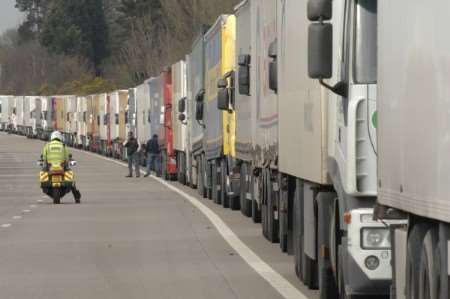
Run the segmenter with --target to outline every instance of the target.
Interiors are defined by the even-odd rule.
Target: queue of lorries
[[[60,129],[69,145],[121,159],[126,159],[123,143],[129,131],[134,132],[142,145],[154,134],[158,134],[162,151],[163,176],[197,188],[200,195],[261,223],[263,236],[272,242],[279,242],[281,250],[293,256],[297,276],[309,287],[319,289],[321,298],[350,298],[355,295],[389,295],[393,298],[449,298],[450,184],[450,36],[445,32],[450,4],[442,0],[431,3],[417,0],[376,1],[371,0],[246,0],[236,6],[234,15],[221,15],[211,27],[203,26],[185,58],[134,88],[97,95],[77,96],[0,96],[0,123],[3,130],[46,140],[51,131]]]

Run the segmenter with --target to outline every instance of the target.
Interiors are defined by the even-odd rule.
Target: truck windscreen
[[[362,84],[372,84],[376,83],[377,75],[377,1],[371,0],[357,0],[355,9],[354,46],[354,64],[353,77],[355,83]]]

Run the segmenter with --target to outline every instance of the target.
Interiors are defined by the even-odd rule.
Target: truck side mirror
[[[204,108],[203,104],[204,105],[202,101],[197,101],[196,106],[196,110],[195,117],[197,121],[202,121],[203,119],[203,112]]]
[[[178,118],[180,122],[182,122],[183,123],[186,119],[186,117],[184,113],[180,114],[179,114]]]
[[[321,80],[331,78],[332,74],[332,44],[333,32],[332,25],[328,23],[314,23],[309,25],[308,36],[308,73],[310,78]]]
[[[309,0],[307,4],[307,15],[309,20],[312,21],[317,21],[321,20],[323,21],[330,20],[332,17],[332,0]]]
[[[180,113],[184,113],[186,110],[186,97],[185,97],[181,99],[180,99],[178,103],[178,112]]]
[[[239,94],[246,95],[250,95],[250,68],[251,56],[247,54],[243,54],[245,55],[240,55],[238,58],[239,69],[238,80],[238,88]]]
[[[277,42],[276,40],[271,43],[269,47],[268,56],[273,59],[269,64],[269,88],[275,92],[276,93],[278,89],[277,64]]]
[[[226,86],[221,88],[218,91],[218,102],[217,106],[219,110],[224,110],[228,111],[230,108],[230,101],[229,90]]]

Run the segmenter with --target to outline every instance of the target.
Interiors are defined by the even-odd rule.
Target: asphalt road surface
[[[83,196],[81,205],[76,205],[71,194],[62,199],[63,205],[53,205],[50,200],[41,193],[38,182],[38,168],[35,163],[41,150],[42,142],[0,133],[0,298],[15,299],[89,298],[96,299],[166,298],[207,299],[252,298],[318,298],[317,292],[306,289],[296,278],[293,266],[293,258],[280,252],[278,244],[271,244],[262,237],[260,225],[253,223],[239,212],[225,209],[197,196],[196,191],[172,182],[169,187],[152,178],[124,178],[128,171],[124,166],[95,155],[76,151],[72,152],[78,163],[76,170],[78,186]]]

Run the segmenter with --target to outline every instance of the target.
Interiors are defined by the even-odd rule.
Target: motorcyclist
[[[62,141],[63,139],[62,134],[58,131],[54,131],[50,137],[50,141],[44,146],[41,157],[44,163],[44,167],[48,170],[48,164],[57,164],[64,163],[64,167],[67,169],[72,156],[69,150],[66,146]],[[77,188],[74,182],[71,190],[73,195],[76,200],[81,200],[81,193]]]

